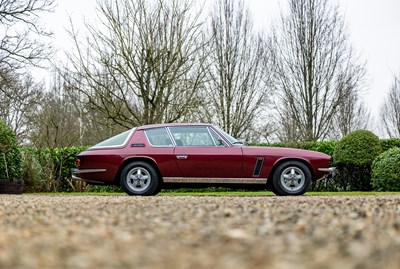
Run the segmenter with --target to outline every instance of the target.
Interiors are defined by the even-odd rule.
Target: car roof
[[[137,127],[138,130],[151,129],[151,128],[168,127],[174,127],[191,126],[210,126],[213,124],[203,123],[165,123],[163,124],[155,124],[145,125]]]

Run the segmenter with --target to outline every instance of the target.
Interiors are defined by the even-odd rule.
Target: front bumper
[[[328,168],[318,168],[318,171],[325,173],[332,174],[336,172],[336,167],[330,167]]]
[[[336,171],[336,167],[331,167],[327,168],[318,168],[318,171],[326,174],[325,176],[320,179],[326,178],[328,179],[333,177],[334,175],[335,177]]]

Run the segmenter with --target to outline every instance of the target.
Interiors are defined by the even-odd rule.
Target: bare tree
[[[332,129],[333,130],[328,137],[334,139],[339,139],[351,132],[360,129],[368,129],[370,125],[371,119],[371,115],[370,111],[360,99],[356,92],[351,92],[345,100],[339,105],[333,122]]]
[[[248,9],[244,6],[243,1],[225,0],[220,0],[216,2],[211,15],[211,25],[210,29],[211,41],[211,52],[208,58],[209,60],[207,91],[210,102],[207,111],[213,122],[215,122],[228,132],[234,136],[244,138],[246,132],[252,128],[258,115],[263,107],[267,98],[266,81],[267,75],[266,70],[262,64],[267,58],[262,38],[254,32],[251,14]]]
[[[8,125],[12,127],[20,142],[26,142],[29,131],[29,116],[37,107],[41,99],[44,86],[41,84],[34,82],[32,77],[28,75],[23,76],[13,71],[3,69],[5,70],[0,70],[0,118],[4,120]]]
[[[356,95],[365,75],[365,64],[359,63],[349,42],[344,21],[336,6],[330,4],[329,0],[289,0],[289,11],[288,15],[282,14],[280,23],[275,25],[270,42],[272,53],[273,85],[279,95],[277,102],[279,120],[285,128],[280,132],[290,139],[309,141],[324,139],[328,137],[331,132],[337,131],[331,129],[332,123],[340,105],[348,100],[350,94]]]
[[[44,41],[43,37],[51,36],[51,32],[46,30],[44,26],[40,23],[39,19],[40,14],[53,11],[54,5],[54,0],[0,0],[0,68],[5,68],[18,69],[27,65],[41,65],[40,61],[47,58],[52,52],[51,47]]]
[[[79,127],[78,114],[71,104],[72,103],[65,91],[63,80],[56,74],[53,79],[52,84],[48,92],[44,93],[39,104],[36,108],[29,116],[29,129],[30,127],[29,138],[30,144],[40,148],[48,148],[65,147],[77,145],[79,138]]]
[[[65,82],[61,74],[54,72],[51,86],[47,92],[39,91],[35,98],[35,102],[25,114],[27,134],[26,135],[26,143],[39,147],[52,148],[74,146],[86,146],[95,144],[125,129],[115,127],[104,115],[93,109],[89,105],[79,101],[79,96],[76,95],[76,91],[71,90],[71,86]]]
[[[276,111],[277,115],[275,120],[278,126],[276,130],[278,140],[282,142],[289,142],[300,141],[302,140],[301,136],[301,132],[295,118],[293,117],[289,108],[287,107],[282,107],[278,109],[276,109]]]
[[[134,125],[153,123],[178,121],[195,109],[202,100],[197,92],[203,81],[202,30],[199,14],[192,12],[192,2],[173,0],[166,3],[165,1],[127,0],[119,2],[105,0],[99,2],[99,17],[100,23],[93,25],[87,24],[87,29],[89,33],[84,42],[80,42],[77,32],[72,28],[71,33],[76,45],[76,53],[69,54],[69,60],[77,75],[66,78],[70,84],[77,88],[83,97],[82,101],[87,103],[116,124],[128,128]]]
[[[400,138],[400,74],[399,76],[395,76],[394,81],[388,94],[386,97],[384,102],[381,107],[380,118],[384,128],[388,136],[392,138]]]
[[[25,140],[28,131],[27,124],[27,114],[35,108],[36,101],[40,95],[41,85],[35,83],[30,75],[26,75],[26,70],[23,68],[30,65],[39,66],[42,64],[42,60],[46,59],[52,53],[51,46],[46,43],[44,37],[48,37],[52,34],[47,31],[44,26],[40,24],[39,15],[53,10],[54,4],[54,0],[0,0],[0,97],[1,101],[0,106],[0,117],[12,126],[18,137],[21,142]],[[20,72],[22,68],[25,72],[23,78]]]

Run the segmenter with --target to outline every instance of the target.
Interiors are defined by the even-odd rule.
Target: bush
[[[21,153],[19,144],[15,134],[11,128],[4,122],[0,119],[0,178],[21,179]]]
[[[88,148],[86,147],[75,147],[46,149],[40,149],[29,147],[23,147],[23,173],[25,181],[24,191],[31,192],[79,192],[84,191],[107,192],[121,192],[120,187],[110,186],[96,186],[90,185],[85,182],[81,181],[72,180],[71,175],[71,169],[75,167],[75,163],[76,155]]]
[[[353,132],[352,132],[342,138],[339,142],[334,152],[333,156],[335,163],[340,164],[364,165],[368,165],[372,164],[373,160],[381,153],[381,148],[379,143],[379,139],[376,135],[369,131],[365,130],[358,130]]]
[[[28,191],[35,192],[63,192],[80,191],[85,190],[86,186],[87,185],[82,182],[71,181],[71,168],[75,168],[75,158],[77,154],[86,149],[86,147],[76,147],[47,149],[39,149],[26,147],[23,151],[24,164],[23,169],[23,173],[26,180],[26,187]]]
[[[400,138],[392,138],[390,139],[384,139],[380,140],[380,144],[381,146],[382,152],[384,152],[390,149],[395,147],[400,148]]]
[[[333,160],[338,170],[336,178],[342,190],[357,191],[369,191],[372,189],[371,182],[371,165],[375,158],[381,153],[381,149],[378,137],[370,131],[362,130],[358,130],[348,134],[339,141],[333,153]]]
[[[393,148],[386,151],[377,157],[374,161],[372,165],[372,185],[375,190],[382,191],[400,191],[400,148]]]
[[[320,141],[316,142],[305,142],[306,147],[303,149],[311,150],[327,154],[328,155],[332,156],[337,144],[337,141]]]

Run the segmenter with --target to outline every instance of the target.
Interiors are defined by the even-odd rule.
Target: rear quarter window
[[[133,129],[127,131],[112,137],[99,143],[92,147],[93,148],[114,147],[119,147],[125,145],[127,141],[133,132],[135,130]]]
[[[158,147],[166,147],[173,146],[173,144],[165,128],[163,127],[161,128],[157,128],[145,130],[145,133],[150,145]]]

